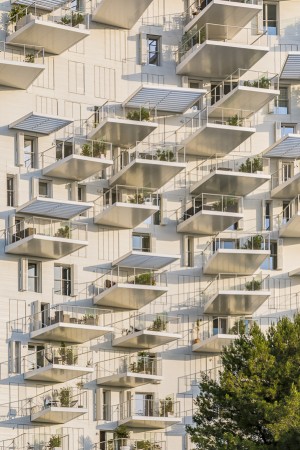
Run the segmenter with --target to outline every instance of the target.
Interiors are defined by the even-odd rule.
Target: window
[[[28,261],[28,291],[35,292],[40,292],[40,278],[39,274],[40,270],[40,267],[39,263]]]
[[[9,344],[9,356],[8,367],[9,373],[21,373],[21,342],[19,341],[10,341]]]
[[[103,415],[102,419],[105,420],[111,420],[110,417],[110,391],[103,390],[102,395],[102,399]]]
[[[264,222],[264,229],[266,230],[270,230],[271,228],[271,203],[270,201],[266,201],[265,204]]]
[[[288,87],[279,86],[280,95],[277,97],[275,101],[274,114],[284,114],[284,115],[289,113],[289,94]]]
[[[160,39],[162,39],[158,36],[149,36],[147,37],[148,57],[148,64],[150,65],[159,66],[160,64]]]
[[[85,202],[86,200],[86,186],[82,185],[78,185],[78,201],[81,202]]]
[[[133,234],[132,237],[132,249],[135,251],[140,251],[149,252],[151,251],[150,244],[150,235],[146,234]]]
[[[225,82],[222,84],[211,84],[211,93],[210,91],[211,97],[211,105],[215,104],[218,101],[225,95],[229,93],[237,84],[238,83],[225,83]]]
[[[25,167],[30,168],[35,168],[35,148],[34,150],[35,144],[35,138],[25,136],[24,139],[24,161]]]
[[[50,182],[43,180],[39,180],[39,196],[42,197],[51,197],[50,192]]]
[[[189,81],[189,88],[194,89],[202,89],[202,83],[201,83],[197,81]],[[193,105],[193,109],[201,110],[202,108],[202,100],[199,100],[198,102]]]
[[[269,35],[277,35],[278,33],[277,12],[277,5],[273,3],[264,3],[263,8],[263,23],[264,31],[267,31],[268,36]]]
[[[71,294],[72,283],[71,274],[71,266],[54,265],[54,293],[58,295],[63,295],[70,296]]]
[[[269,257],[269,258],[266,259],[260,267],[263,270],[276,270],[278,266],[278,246],[277,241],[271,241],[270,244],[270,249],[271,253]]]
[[[161,199],[161,197],[158,193],[156,205],[159,206],[159,210],[152,216],[153,218],[153,224],[156,225],[160,225],[161,223],[161,218],[162,214],[161,209],[162,204]]]
[[[295,132],[295,127],[294,125],[282,124],[281,127],[281,137],[285,136],[289,134],[294,134]]]
[[[288,201],[283,201],[282,204],[283,215],[282,220],[283,218],[283,224],[286,224],[289,220],[291,217],[291,213],[290,202]]]
[[[7,177],[7,206],[9,206],[13,207],[14,205],[14,177],[9,175]]]
[[[283,162],[282,165],[282,177],[281,181],[282,183],[290,179],[293,175],[293,163],[289,162]]]
[[[155,415],[154,406],[154,394],[150,393],[136,393],[134,397],[134,415],[148,416],[152,416]]]
[[[194,237],[192,236],[187,236],[186,241],[186,249],[187,253],[186,258],[187,267],[194,267]]]

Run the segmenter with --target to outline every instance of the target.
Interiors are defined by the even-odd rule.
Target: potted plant
[[[70,387],[64,387],[59,390],[58,395],[61,407],[69,407],[70,405],[72,392]]]
[[[175,156],[173,151],[165,149],[166,150],[157,149],[156,152],[156,156],[159,161],[164,161],[171,162],[175,161]]]
[[[96,325],[97,323],[97,316],[94,314],[86,314],[83,316],[83,320],[85,324],[90,325]]]
[[[55,237],[70,238],[70,228],[67,224],[66,226],[62,227],[59,228],[55,234]]]
[[[242,126],[242,121],[238,116],[237,114],[228,118],[228,125],[233,126]]]
[[[117,440],[118,440],[118,446],[119,450],[130,450],[130,446],[127,445],[127,440],[130,436],[130,433],[128,429],[125,425],[119,425],[114,431],[114,439]]]
[[[144,202],[144,196],[143,194],[139,194],[135,193],[134,195],[130,196],[128,196],[129,203],[138,204],[143,204]]]
[[[238,203],[237,199],[232,198],[228,197],[227,196],[224,200],[224,211],[231,212],[238,212]]]
[[[160,400],[160,415],[161,417],[165,417],[174,415],[174,404],[172,398],[169,396],[167,396],[164,400]]]
[[[260,250],[263,242],[263,236],[261,235],[255,235],[257,236],[250,237],[241,248],[244,249],[256,250]]]
[[[81,150],[81,156],[92,157],[98,158],[101,157],[105,158],[106,154],[106,145],[104,141],[100,140],[98,141],[94,141],[92,145],[87,143],[83,144]]]
[[[34,56],[34,54],[26,54],[25,57],[25,62],[30,63],[34,63],[35,59]]]
[[[134,279],[134,284],[141,285],[150,285],[155,286],[156,284],[155,278],[154,278],[153,274],[148,272],[149,273],[145,273],[138,275],[136,275]]]
[[[245,289],[248,291],[256,291],[261,289],[262,282],[258,280],[256,280],[252,279],[254,280],[245,283]]]
[[[140,110],[128,111],[127,115],[126,116],[127,119],[137,121],[149,121],[150,119],[150,114],[148,110],[146,108],[142,107]]]
[[[261,158],[257,157],[253,158],[254,159],[247,158],[247,159],[244,164],[243,162],[239,168],[239,172],[249,173],[253,173],[258,172],[263,170],[263,163]]]
[[[52,450],[56,450],[61,449],[61,443],[62,445],[61,438],[59,435],[52,435],[49,440],[48,444],[48,448]]]
[[[152,325],[147,329],[150,331],[157,331],[159,332],[168,330],[167,329],[167,321],[163,318],[161,316],[157,316],[155,320],[154,320]]]
[[[199,319],[197,319],[194,326],[195,333],[196,337],[194,339],[194,344],[199,343],[200,341],[199,332],[200,334],[200,326],[201,320]]]

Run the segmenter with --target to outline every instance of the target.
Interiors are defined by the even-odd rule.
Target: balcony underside
[[[64,382],[83,376],[87,375],[93,372],[93,367],[87,367],[73,366],[62,364],[49,364],[47,366],[32,370],[29,371],[24,374],[24,379],[30,381],[39,381],[47,383],[60,383]]]
[[[54,341],[63,342],[76,343],[80,344],[100,337],[104,335],[113,331],[112,327],[99,326],[83,324],[69,323],[59,322],[39,329],[30,333],[30,338],[45,341]]]
[[[210,3],[185,26],[184,33],[196,26],[198,30],[207,23],[210,23],[222,25],[244,27],[262,10],[262,6],[249,4],[245,3],[224,1],[225,0],[214,0]]]
[[[198,234],[203,235],[213,235],[226,229],[243,218],[243,214],[239,213],[232,212],[212,211],[206,210],[202,210],[197,213],[191,217],[178,224],[177,228],[177,232],[186,233]]]
[[[159,126],[157,123],[145,121],[137,121],[125,119],[113,118],[106,118],[91,131],[89,133],[87,137],[89,139],[101,139],[114,145],[123,148],[130,148],[136,146],[138,142],[142,141]]]
[[[31,413],[31,422],[43,423],[52,424],[63,424],[68,422],[88,412],[88,409],[84,408],[73,407],[56,407],[52,406],[36,413]]]
[[[32,216],[36,216],[52,218],[66,220],[68,220],[90,209],[93,205],[92,203],[78,202],[70,201],[56,200],[52,198],[42,197],[37,197],[24,204],[17,208],[17,213],[28,214]]]
[[[28,17],[28,23],[21,27],[7,38],[7,42],[27,45],[40,46],[44,48],[45,52],[58,55],[75,45],[90,34],[86,29],[83,29],[40,20],[35,18]],[[21,20],[25,20],[24,16]]]
[[[97,380],[97,384],[103,386],[110,386],[124,388],[133,388],[147,384],[154,383],[160,383],[162,380],[162,376],[148,374],[128,372],[123,372],[125,373],[120,373],[104,377],[98,378]]]
[[[183,140],[182,143],[185,147],[185,150],[187,154],[205,157],[215,156],[216,154],[223,156],[229,153],[241,144],[252,135],[256,132],[255,128],[226,125],[222,125],[222,120],[220,120],[220,124],[209,123],[200,128],[189,137]]]
[[[287,223],[282,225],[279,229],[279,237],[290,238],[299,238],[300,236],[300,212],[298,212],[290,218]]]
[[[13,61],[0,59],[0,85],[19,89],[27,89],[34,81],[45,69],[45,65],[33,63]]]
[[[205,304],[204,309],[204,314],[229,315],[251,315],[268,299],[271,294],[271,291],[243,291],[229,290],[227,291],[219,291]]]
[[[136,159],[133,161],[112,177],[109,181],[110,186],[121,185],[140,186],[159,189],[179,173],[187,167],[185,163],[159,161],[155,160]]]
[[[133,332],[128,334],[128,335],[117,338],[113,340],[112,345],[114,347],[134,348],[139,349],[150,349],[159,346],[164,345],[181,338],[181,335],[177,333],[160,332],[154,331],[144,330]]]
[[[59,259],[72,253],[88,245],[88,241],[84,241],[57,237],[51,237],[34,234],[6,246],[5,251],[6,253],[24,256],[30,256],[51,259]]]
[[[252,113],[256,112],[279,95],[280,91],[273,89],[267,89],[243,86],[238,86],[214,104],[209,114],[209,118],[219,117],[219,108],[224,108],[222,110],[224,118],[229,118],[235,115],[237,110],[243,110],[247,109],[249,117]]]
[[[117,283],[94,297],[94,304],[97,305],[112,308],[134,310],[138,310],[162,295],[166,293],[169,289],[158,286]]]
[[[253,274],[270,254],[270,251],[266,250],[230,249],[218,249],[208,260],[204,266],[203,271],[204,274],[210,274],[215,275],[222,273],[248,275]]]
[[[271,197],[274,198],[282,199],[295,198],[300,192],[300,172],[287,180],[288,181],[283,182],[278,186],[271,190]]]
[[[177,75],[185,75],[199,77],[222,79],[236,71],[238,68],[249,69],[255,64],[269,51],[268,47],[259,46],[217,41],[211,41],[207,40],[202,44],[198,44],[191,49],[178,65],[176,71]]]
[[[193,352],[214,353],[220,353],[223,349],[224,346],[228,346],[232,343],[234,339],[238,338],[238,335],[220,334],[216,334],[215,336],[211,336],[211,337],[204,340],[199,343],[193,344],[192,349]]]
[[[104,158],[99,158],[87,157],[73,154],[63,159],[61,159],[43,169],[43,175],[58,178],[62,178],[77,181],[82,181],[112,165],[114,161]]]
[[[212,194],[217,194],[221,193],[230,195],[243,196],[247,195],[271,179],[271,176],[263,173],[254,173],[234,172],[225,168],[223,171],[221,167],[218,169],[213,171],[204,177],[198,182],[193,184],[190,190],[190,194],[196,195],[208,192]]]
[[[137,415],[133,415],[133,416],[123,419],[119,421],[119,425],[125,425],[130,428],[156,429],[164,429],[170,426],[175,425],[181,423],[181,418],[173,417],[162,417],[158,416],[156,417],[152,417]]]
[[[159,254],[148,252],[135,251],[131,251],[112,262],[112,266],[126,267],[130,268],[143,269],[149,269],[158,270],[180,259],[176,256]]]
[[[127,29],[131,29],[152,2],[152,0],[101,0],[95,9],[92,14],[92,19],[93,21],[117,27]]]
[[[151,201],[149,204],[149,206],[145,204],[136,204],[116,202],[111,206],[109,206],[100,213],[94,217],[94,223],[99,225],[119,228],[124,229],[131,229],[136,227],[154,214],[159,210],[159,206],[153,206]]]

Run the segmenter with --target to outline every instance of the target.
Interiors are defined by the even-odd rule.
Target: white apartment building
[[[201,370],[217,377],[220,350],[236,338],[240,329],[249,330],[254,320],[264,329],[283,315],[292,314],[299,305],[300,281],[300,100],[300,0],[81,0],[69,3],[62,0],[15,0],[1,3],[0,102],[0,219],[1,223],[0,414],[0,449],[125,450],[192,450],[184,426],[192,423],[193,401],[198,392],[197,383]],[[121,439],[122,424],[130,435]]]

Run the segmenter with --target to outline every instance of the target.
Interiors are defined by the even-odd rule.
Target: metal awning
[[[280,75],[280,78],[286,80],[300,80],[300,52],[289,52],[288,54],[285,62]]]
[[[183,113],[199,100],[207,91],[204,89],[196,89],[176,87],[166,86],[145,85],[141,85],[122,105],[131,108],[138,108],[143,107],[171,113]]]
[[[93,206],[92,203],[77,202],[69,201],[62,201],[56,200],[52,198],[36,197],[18,208],[16,212],[27,214],[34,216],[39,216],[52,218],[57,219],[68,220],[79,215]]]
[[[17,4],[27,6],[34,6],[38,9],[46,10],[47,11],[51,11],[56,9],[66,3],[66,0],[38,0],[34,2],[30,0],[12,0],[11,2],[12,6],[13,4]]]
[[[264,154],[265,157],[284,158],[300,158],[300,135],[294,134],[287,134],[268,148]]]
[[[49,135],[70,124],[73,122],[73,119],[64,118],[62,117],[38,114],[32,112],[19,119],[9,125],[9,128],[23,131],[27,132],[36,133],[44,135]]]
[[[116,265],[122,267],[134,268],[141,269],[150,269],[157,270],[162,268],[174,262],[179,259],[179,256],[165,255],[147,252],[132,251],[113,261],[112,266]]]

